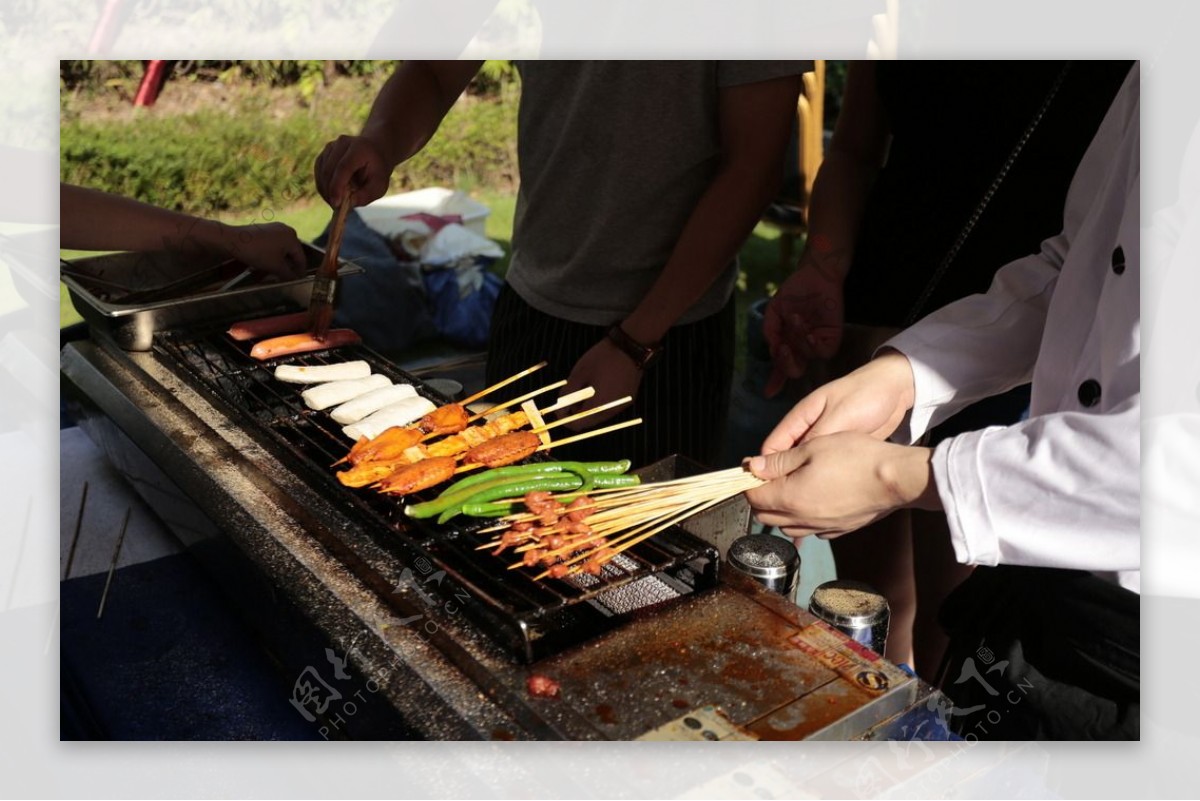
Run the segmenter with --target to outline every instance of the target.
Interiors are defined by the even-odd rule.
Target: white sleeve
[[[982,565],[1010,564],[1104,571],[1139,570],[1140,558],[1140,437],[1140,395],[1135,395],[1108,414],[1098,415],[1072,411],[1042,415],[1014,425],[965,433],[944,441],[935,448],[932,464],[937,487],[946,512],[958,561]]]
[[[884,344],[905,354],[912,366],[916,393],[914,406],[892,438],[899,442],[914,443],[923,433],[972,403],[1030,381],[1039,350],[1048,307],[1055,288],[1066,247],[1065,233],[1044,242],[1041,252],[1012,262],[998,271],[987,294],[969,296],[936,311]]]
[[[1103,197],[1114,158],[1124,143],[1126,126],[1137,124],[1137,87],[1140,74],[1135,66],[1076,170],[1065,201],[1062,232],[1044,241],[1038,253],[1012,261],[997,272],[987,294],[967,296],[932,313],[884,344],[905,354],[914,368],[915,405],[892,439],[912,443],[930,428],[976,401],[1030,381],[1038,356],[1049,307],[1065,261],[1099,198]]]

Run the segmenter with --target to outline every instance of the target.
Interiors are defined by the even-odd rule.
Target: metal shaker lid
[[[834,580],[823,583],[815,589],[811,597],[809,610],[812,614],[828,623],[839,626],[861,627],[874,625],[889,616],[888,602],[885,597],[865,583],[846,580]]]
[[[794,543],[790,540],[768,534],[754,534],[744,536],[735,541],[728,550],[727,559],[732,566],[757,579],[780,579],[788,576],[798,569],[800,558]]]

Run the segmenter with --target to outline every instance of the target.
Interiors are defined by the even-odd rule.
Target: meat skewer
[[[484,412],[470,416],[464,405],[460,403],[447,404],[435,410],[421,419],[416,425],[425,432],[425,439],[431,439],[437,436],[456,433],[466,429],[469,424],[497,412],[551,390],[564,386],[567,382],[563,380],[532,391],[515,399],[492,407]]]
[[[427,446],[419,444],[420,430],[413,428],[393,428],[368,443],[367,447],[386,438],[387,442],[375,450],[378,455],[371,459],[358,461],[351,469],[337,473],[338,480],[345,486],[362,487],[381,481],[400,468],[427,458],[459,455],[490,437],[498,436],[523,426],[529,422],[522,411],[496,419],[486,424],[469,428],[460,433]]]
[[[541,439],[532,431],[516,431],[489,440],[466,451],[463,457],[468,464],[477,464],[491,468],[510,464],[529,457],[542,446]]]
[[[428,458],[400,468],[381,481],[376,487],[382,492],[392,494],[408,494],[433,487],[456,474],[480,467],[483,463],[474,463],[458,467],[454,456]],[[503,448],[498,447],[482,454],[491,462],[490,466],[502,466],[519,461],[534,452],[558,445],[592,437],[642,423],[641,417],[636,419],[594,430],[547,445],[539,440],[533,432],[513,432],[527,436],[519,440],[509,440]],[[532,451],[528,451],[529,437],[535,439],[536,443]],[[421,465],[436,463],[427,470],[420,470]]]
[[[477,549],[492,549],[495,556],[510,548],[521,558],[509,566],[509,570],[540,565],[546,567],[534,580],[548,577],[561,579],[580,573],[602,575],[605,565],[618,554],[691,516],[702,512],[745,490],[761,485],[762,481],[743,468],[734,469],[618,490],[599,501],[587,496],[578,496],[568,505],[559,501],[560,496],[545,492],[531,492],[524,496],[526,512],[505,518],[509,525],[500,535]],[[482,531],[498,531],[497,526]]]
[[[380,491],[389,494],[409,494],[433,487],[453,477],[457,464],[455,457],[434,457],[401,467],[382,481],[379,486]]]
[[[335,462],[333,466],[346,462],[356,465],[363,462],[397,460],[410,448],[431,437],[416,427],[393,427],[373,439],[360,439],[351,449],[347,456]],[[522,428],[530,422],[526,412],[522,411],[498,417],[488,423],[464,428],[458,433],[425,448],[426,455],[456,455],[492,437]],[[594,396],[594,389],[589,388],[561,397],[553,406],[541,411],[549,413]],[[609,408],[622,401],[615,401],[597,409]],[[555,423],[578,419],[579,414]]]
[[[334,463],[333,466],[346,462],[356,465],[363,462],[392,460],[401,457],[405,450],[419,443],[423,435],[419,429],[398,426],[394,426],[373,439],[363,437],[359,439],[346,456]]]

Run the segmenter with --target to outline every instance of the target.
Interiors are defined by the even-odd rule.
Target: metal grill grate
[[[639,544],[606,566],[601,577],[580,575],[561,580],[531,581],[541,568],[508,569],[513,556],[475,550],[482,539],[471,532],[486,524],[477,521],[462,527],[440,526],[406,518],[402,507],[412,500],[342,486],[329,465],[344,456],[351,444],[327,412],[310,410],[299,396],[304,387],[277,382],[272,371],[280,363],[314,365],[361,359],[396,382],[411,383],[419,394],[440,405],[448,400],[364,346],[353,346],[260,362],[248,357],[248,348],[221,333],[167,332],[156,335],[155,350],[162,359],[208,396],[215,397],[236,424],[242,425],[322,494],[340,504],[355,507],[357,516],[384,547],[397,538],[424,554],[462,586],[511,621],[527,637],[556,643],[564,637],[548,637],[544,627],[559,612],[569,612],[585,601],[605,619],[673,598],[715,583],[717,555],[715,551],[677,527]],[[580,609],[566,617],[577,626]],[[423,500],[438,493],[436,488],[416,497]],[[656,574],[651,592],[645,579]]]

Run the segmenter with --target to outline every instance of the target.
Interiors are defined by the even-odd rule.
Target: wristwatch
[[[621,324],[617,322],[607,332],[607,339],[630,358],[639,370],[643,370],[652,365],[662,352],[662,345],[647,346],[642,344],[631,337],[622,329]]]

